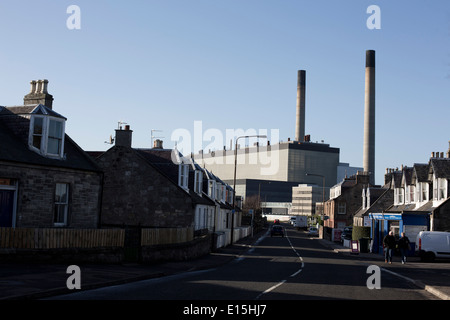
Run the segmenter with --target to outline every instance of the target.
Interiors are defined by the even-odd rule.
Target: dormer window
[[[63,158],[64,142],[65,122],[65,118],[58,118],[46,115],[31,115],[30,124],[29,146],[33,150],[44,156],[59,158]]]

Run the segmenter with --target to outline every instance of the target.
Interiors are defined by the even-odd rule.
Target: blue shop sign
[[[380,220],[402,220],[402,216],[401,214],[383,213],[370,213],[370,217],[373,219]]]

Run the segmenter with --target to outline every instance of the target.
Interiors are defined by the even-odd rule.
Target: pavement
[[[407,257],[406,263],[402,265],[400,256],[393,256],[392,264],[385,263],[385,259],[383,254],[369,253],[352,253],[351,249],[334,242],[322,239],[317,239],[323,245],[331,249],[335,252],[360,261],[364,264],[368,266],[373,264],[379,266],[381,270],[401,278],[426,291],[434,295],[437,299],[450,300],[450,260],[446,259],[437,259],[433,262],[422,262],[418,256]]]
[[[187,261],[146,264],[131,263],[125,264],[79,264],[81,277],[81,290],[86,290],[171,275],[179,273],[213,268],[227,263],[241,256],[256,242],[264,235],[265,230],[251,237],[247,237],[229,246],[218,250],[203,257]],[[0,268],[0,300],[35,300],[70,293],[78,289],[68,290],[66,282],[72,273],[67,273],[68,264],[16,263],[1,263]],[[352,259],[356,259],[367,265],[374,264],[379,265],[382,270],[403,278],[417,286],[433,294],[439,299],[450,300],[450,261],[439,261],[432,263],[421,263],[417,257],[410,257],[406,265],[401,265],[399,257],[390,265],[384,263],[384,259],[382,255],[367,253],[352,254],[349,249],[327,240],[316,238],[322,245],[339,254],[345,255]]]

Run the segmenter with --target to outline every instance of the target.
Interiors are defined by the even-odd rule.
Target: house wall
[[[341,195],[336,198],[326,201],[325,206],[325,215],[330,217],[324,223],[324,227],[335,228],[342,228],[353,224],[353,218],[354,216],[362,206],[362,190],[368,183],[368,175],[356,175],[356,184],[350,187],[342,188]],[[345,205],[345,214],[339,213],[340,205]]]
[[[101,222],[102,226],[114,225],[119,226],[123,225],[149,227],[187,227],[194,226],[194,208],[191,197],[183,190],[173,183],[165,176],[154,168],[131,148],[115,146],[98,158],[97,163],[104,171],[104,186],[102,202]]]
[[[17,199],[15,221],[15,227],[22,227],[43,228],[54,227],[55,191],[57,183],[65,183],[69,184],[69,205],[67,227],[72,228],[97,228],[99,220],[100,206],[101,182],[101,173],[74,170],[52,167],[44,167],[10,163],[0,162],[0,177],[3,178],[13,179],[17,181]]]
[[[431,231],[446,231],[450,230],[450,201],[446,201],[438,208],[433,211],[432,216],[432,226]]]

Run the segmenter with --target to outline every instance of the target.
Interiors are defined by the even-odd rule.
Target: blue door
[[[0,190],[0,227],[12,227],[13,210],[14,204],[14,192],[16,191],[10,190]]]

